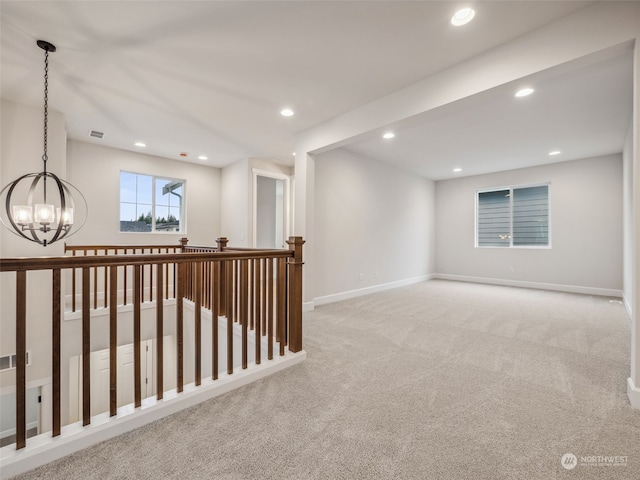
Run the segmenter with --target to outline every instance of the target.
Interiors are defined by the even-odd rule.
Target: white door
[[[91,416],[109,411],[110,397],[109,393],[110,387],[110,380],[109,349],[90,353],[91,402]],[[133,343],[117,347],[117,390],[118,396],[117,403],[118,407],[129,404],[134,403],[134,354]],[[81,372],[82,356],[76,356],[71,359],[70,366],[71,371],[70,398],[77,399],[77,403],[72,400],[70,407],[70,423],[82,419],[82,376]],[[153,340],[141,341],[141,395],[143,399],[153,395]]]

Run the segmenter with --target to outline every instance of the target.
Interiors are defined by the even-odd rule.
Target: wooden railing
[[[73,257],[80,256],[130,255],[143,254],[178,253],[183,251],[188,239],[182,238],[179,245],[82,245],[72,246],[65,244],[65,253],[70,252]],[[90,282],[91,302],[94,309],[101,307],[106,308],[108,303],[108,266],[92,268]],[[141,273],[142,300],[153,301],[154,288],[149,288],[152,282],[153,271],[153,264],[142,266]],[[123,295],[121,299],[123,306],[133,301],[131,296],[133,291],[131,271],[126,269],[118,272],[122,275],[118,284],[122,286]],[[170,285],[174,287],[172,294],[175,298],[175,265],[167,263],[162,266],[165,270],[164,275],[165,283],[164,287],[165,299],[169,298],[171,289]],[[75,269],[70,269],[71,279],[70,308],[74,313],[77,309],[77,295],[80,288],[80,278]],[[99,296],[103,297],[100,302]]]
[[[0,274],[15,274],[16,292],[16,449],[26,447],[26,372],[27,328],[38,328],[44,336],[47,329],[45,325],[36,325],[36,319],[27,318],[27,305],[29,298],[28,272],[50,270],[52,295],[51,318],[52,435],[57,437],[61,432],[61,320],[65,296],[63,292],[63,272],[72,276],[72,312],[76,309],[76,279],[79,283],[79,308],[81,312],[82,386],[82,425],[89,425],[91,421],[90,357],[92,308],[106,308],[109,316],[109,415],[117,415],[117,357],[119,320],[118,307],[129,302],[133,309],[133,361],[134,385],[132,402],[135,408],[141,408],[141,304],[155,301],[156,379],[156,396],[158,400],[164,398],[163,350],[164,306],[169,286],[173,287],[176,309],[177,367],[177,393],[183,392],[184,383],[184,300],[193,302],[195,338],[195,386],[202,382],[202,343],[201,309],[210,309],[213,317],[211,342],[212,362],[212,380],[218,379],[219,371],[218,347],[219,343],[218,316],[226,317],[227,374],[234,374],[233,349],[240,348],[243,370],[248,366],[248,335],[252,329],[255,340],[255,361],[260,364],[262,338],[266,337],[268,361],[273,358],[273,342],[279,343],[279,356],[284,355],[286,345],[292,353],[302,350],[302,246],[304,242],[301,237],[289,237],[289,250],[235,250],[226,247],[226,238],[218,239],[217,247],[190,247],[184,240],[179,247],[91,246],[64,247],[73,255],[64,257],[8,258],[0,259]],[[241,326],[241,340],[239,346],[234,343],[234,324]],[[100,307],[95,303],[102,285],[105,300]],[[147,277],[149,297],[143,299]],[[170,274],[174,278],[172,282],[165,281]]]

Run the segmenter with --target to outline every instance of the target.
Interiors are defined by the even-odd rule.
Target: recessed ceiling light
[[[135,142],[135,144],[134,145],[138,147],[146,147],[147,145],[143,142]]]
[[[204,155],[200,155],[198,158],[198,159],[203,161],[208,160],[208,157]]]
[[[396,135],[392,132],[387,132],[383,134],[383,138],[388,139],[394,138],[395,136]]]
[[[455,26],[459,26],[464,25],[468,23],[473,19],[475,15],[475,11],[471,8],[467,7],[459,10],[455,13],[451,19],[451,24]]]
[[[292,110],[289,108],[285,108],[280,111],[280,113],[281,115],[287,117],[293,116],[294,114],[293,110]]]
[[[296,156],[296,152],[292,152],[294,153],[291,155]]]
[[[462,168],[455,168],[454,167],[453,172],[456,172],[457,173],[462,171]]]
[[[532,88],[523,88],[515,93],[515,97],[525,97],[532,94],[534,91],[534,89]]]
[[[549,152],[549,155],[552,156],[558,155],[562,153],[560,152],[562,151],[557,150]]]

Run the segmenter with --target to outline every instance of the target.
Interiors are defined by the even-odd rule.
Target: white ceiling
[[[50,107],[65,113],[69,138],[130,150],[136,140],[147,143],[146,153],[180,160],[179,152],[188,152],[187,161],[201,162],[195,158],[203,153],[209,157],[205,164],[221,167],[247,157],[263,157],[292,165],[295,134],[413,83],[594,3],[578,1],[475,1],[476,17],[468,26],[453,28],[448,19],[462,4],[456,1],[187,1],[1,1],[1,97],[39,107],[42,102],[43,52],[34,44],[38,38],[53,42],[59,50],[50,56]],[[348,147],[433,178],[446,178],[453,163],[465,169],[463,173],[481,172],[480,165],[496,162],[493,168],[510,168],[537,161],[548,161],[546,150],[556,148],[566,151],[564,158],[620,151],[630,116],[631,75],[629,60],[611,60],[605,64],[542,81],[533,96],[514,103],[510,90],[486,92],[473,101],[400,131],[394,141],[382,144],[378,136]],[[278,114],[283,106],[294,108],[296,115],[286,119]],[[91,128],[105,133],[102,141],[87,136]]]
[[[383,139],[379,131],[367,139],[348,145],[348,149],[365,157],[387,162],[435,180],[507,170],[544,164],[605,155],[621,152],[630,126],[632,111],[632,96],[633,62],[631,52],[623,50],[611,58],[570,70],[562,67],[562,72],[545,72],[483,93],[432,112],[412,126],[388,129],[397,135],[392,139]],[[513,95],[523,86],[534,88],[534,94],[518,99]],[[559,155],[549,156],[551,151],[561,151]],[[453,172],[453,168],[462,168],[460,173]]]

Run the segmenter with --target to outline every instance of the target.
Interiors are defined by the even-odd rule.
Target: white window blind
[[[513,245],[524,246],[538,245],[547,246],[549,242],[548,239],[549,225],[548,216],[548,185],[523,188],[513,188]]]
[[[480,247],[508,247],[549,246],[549,185],[538,185],[527,187],[513,187],[487,191],[481,191],[477,193],[476,245]]]
[[[510,190],[496,190],[498,191],[480,192],[478,195],[478,203],[477,240],[478,246],[510,246],[511,228],[511,217],[510,194]]]

